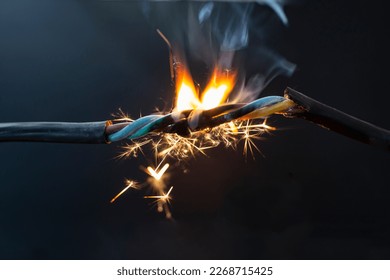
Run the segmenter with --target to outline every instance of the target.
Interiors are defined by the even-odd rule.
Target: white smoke
[[[162,31],[172,44],[173,52],[182,59],[188,58],[202,61],[210,68],[216,65],[220,68],[234,68],[235,62],[235,53],[239,52],[257,63],[256,76],[249,79],[245,86],[240,89],[237,98],[241,101],[252,101],[272,79],[279,75],[291,76],[295,69],[295,65],[289,62],[269,46],[266,38],[277,28],[287,28],[288,20],[283,8],[287,4],[287,0],[228,1],[207,1],[153,0],[151,1],[140,1],[144,13],[152,25]],[[240,68],[246,69],[247,65],[241,63]],[[255,62],[251,61],[252,67]]]

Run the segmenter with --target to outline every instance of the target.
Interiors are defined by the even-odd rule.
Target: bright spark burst
[[[157,204],[157,211],[160,212],[165,212],[165,217],[168,219],[172,218],[172,214],[170,210],[169,211],[169,206],[168,206],[171,199],[171,197],[169,196],[173,189],[173,187],[171,186],[168,191],[167,193],[163,193],[160,195],[148,195],[144,196],[144,198],[149,199],[149,198],[154,199]]]
[[[166,185],[163,179],[163,176],[169,167],[169,163],[166,163],[158,172],[157,170],[158,168],[154,169],[148,165],[147,169],[147,173],[153,178],[150,182],[150,183],[154,188],[155,191],[157,191],[158,195],[154,195],[144,196],[144,198],[149,199],[155,199],[156,205],[157,203],[157,208],[158,212],[165,212],[165,213],[166,218],[170,218],[172,217],[171,212],[169,208],[170,198],[171,200],[170,194],[173,188],[173,186],[171,186],[167,193],[164,193],[164,189],[166,188]]]
[[[159,181],[169,167],[169,164],[167,163],[158,171],[149,166],[148,165],[147,170],[150,176],[151,176],[158,181]]]
[[[255,152],[261,153],[255,142],[260,139],[263,134],[276,129],[266,124],[266,119],[261,122],[254,120],[246,120],[242,121],[238,120],[223,124],[213,128],[192,132],[188,137],[184,137],[177,134],[155,133],[139,140],[133,140],[123,148],[125,150],[118,156],[126,158],[131,156],[136,157],[139,153],[143,153],[143,148],[148,146],[154,150],[156,165],[156,169],[150,166],[146,167],[145,172],[150,176],[143,185],[135,185],[133,181],[128,181],[126,187],[116,196],[110,201],[113,202],[121,195],[130,188],[138,189],[145,186],[151,186],[152,190],[155,194],[143,196],[147,199],[154,199],[157,206],[158,212],[164,212],[167,218],[171,218],[172,214],[169,208],[169,203],[171,199],[170,195],[173,189],[172,185],[166,193],[167,186],[165,176],[170,164],[165,161],[170,158],[179,162],[185,160],[192,158],[199,154],[207,155],[206,150],[220,146],[227,148],[237,149],[239,143],[243,141],[243,154],[246,156],[250,154],[253,159]]]
[[[253,159],[254,159],[254,152],[255,150],[260,153],[262,153],[261,152],[257,146],[254,141],[256,140],[260,140],[262,135],[266,132],[270,130],[274,130],[274,128],[269,126],[266,124],[266,120],[265,119],[263,123],[254,123],[249,120],[242,122],[238,125],[236,134],[240,136],[240,141],[241,139],[244,143],[243,148],[243,154],[246,156],[250,153]]]
[[[126,144],[123,148],[123,152],[118,155],[117,157],[120,158],[127,158],[132,156],[133,157],[138,157],[139,153],[145,154],[143,153],[142,147],[146,145],[151,142],[152,142],[152,139],[146,139],[148,140],[137,142],[139,141],[131,141],[132,143],[130,144]]]

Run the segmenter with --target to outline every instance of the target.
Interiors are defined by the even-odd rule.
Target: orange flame
[[[184,70],[178,70],[177,73],[177,89],[176,110],[178,111],[191,110],[199,107],[201,104],[197,96],[196,90],[190,74]]]
[[[226,101],[235,84],[236,75],[234,73],[227,71],[222,71],[217,68],[213,72],[213,74],[208,84],[205,89],[201,94],[196,90],[191,76],[188,70],[184,69],[179,69],[177,72],[177,85],[176,83],[177,91],[176,106],[175,110],[179,111],[196,109],[207,110],[218,106]]]

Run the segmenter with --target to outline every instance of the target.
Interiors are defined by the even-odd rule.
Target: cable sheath
[[[66,143],[103,144],[107,142],[105,130],[106,128],[106,121],[102,121],[100,122],[70,123],[66,122],[28,122],[6,123],[0,123],[0,142],[20,141],[23,142],[43,142]]]
[[[362,120],[331,107],[309,97],[291,88],[287,88],[285,91],[285,97],[291,99],[297,106],[297,110],[293,111],[289,114],[284,114],[287,116],[294,117],[298,117],[312,122],[332,131],[336,132],[364,143],[382,148],[390,151],[390,131],[379,127]]]

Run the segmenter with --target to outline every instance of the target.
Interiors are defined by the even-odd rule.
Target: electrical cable
[[[291,88],[287,88],[284,94],[285,97],[293,101],[296,105],[295,109],[288,112],[284,115],[287,117],[301,118],[312,122],[319,125],[324,128],[341,134],[361,142],[381,148],[390,151],[390,131],[379,127],[362,120],[338,110],[311,98]]]
[[[301,93],[290,88],[286,88],[284,96],[269,96],[257,99],[249,103],[227,103],[208,110],[195,109],[178,112],[174,111],[164,115],[160,114],[147,115],[133,121],[127,120],[113,120],[82,123],[46,122],[0,123],[0,142],[28,141],[33,142],[77,143],[96,144],[106,144],[127,139],[132,140],[159,133],[176,133],[184,137],[189,135],[193,132],[211,128],[236,120],[242,121],[252,119],[266,118],[273,114],[281,114],[289,118],[301,118],[317,124],[324,128],[341,134],[367,144],[390,150],[390,131],[376,126],[347,114],[306,96]]]
[[[65,143],[83,143],[88,144],[103,143],[107,143],[106,134],[105,129],[109,122],[103,121],[98,122],[73,123],[67,122],[27,122],[5,123],[0,123],[0,142],[13,142],[17,141],[28,142],[42,142]]]

